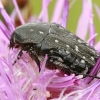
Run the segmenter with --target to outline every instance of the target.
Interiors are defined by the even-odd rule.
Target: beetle
[[[99,56],[99,53],[92,47],[84,41],[77,36],[60,25],[55,23],[48,23],[44,22],[38,23],[34,22],[36,23],[28,23],[24,25],[22,25],[16,28],[11,37],[10,42],[10,48],[14,48],[14,47],[18,48],[20,45],[21,49],[17,57],[17,59],[20,59],[21,56],[23,51],[27,51],[32,59],[34,59],[39,67],[39,71],[41,70],[40,68],[40,64],[41,58],[44,58],[45,54],[48,54],[48,59],[46,63],[46,67],[49,69],[58,69],[68,74],[75,73],[76,75],[78,74],[87,75],[91,77],[89,74],[91,70],[95,64]],[[13,62],[16,63],[16,62],[17,61]],[[94,75],[93,77],[95,77]]]

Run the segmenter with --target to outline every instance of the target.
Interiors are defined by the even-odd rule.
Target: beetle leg
[[[38,56],[35,50],[33,50],[35,49],[31,47],[28,52],[29,52],[29,56],[30,55],[32,59],[34,59],[37,65],[38,65],[39,71],[39,73],[41,69],[40,68],[40,62],[38,58]]]
[[[41,71],[40,64],[40,62],[36,53],[32,55],[34,56],[34,59],[35,61],[38,66],[39,70],[39,73]]]
[[[23,53],[22,50],[23,52],[23,49],[18,53],[17,58],[14,62],[13,65],[18,61],[16,60],[19,60]]]

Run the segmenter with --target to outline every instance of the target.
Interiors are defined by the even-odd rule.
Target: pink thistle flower
[[[5,21],[6,25],[1,21],[0,22],[0,32],[2,35],[0,39],[2,48],[0,50],[0,100],[95,100],[93,99],[99,100],[100,98],[99,92],[100,88],[100,80],[95,78],[95,79],[89,77],[83,78],[83,75],[74,76],[76,75],[74,74],[68,75],[63,73],[58,70],[50,70],[45,68],[45,65],[48,58],[48,54],[47,56],[46,54],[43,62],[41,62],[41,70],[39,74],[38,67],[33,59],[25,52],[23,52],[23,54],[20,59],[19,59],[15,65],[12,65],[16,58],[20,48],[18,49],[8,50],[9,41],[12,33],[15,29],[14,23],[14,16],[12,15],[10,19],[10,17],[7,13],[2,4],[0,0],[0,12],[3,17]],[[96,35],[93,20],[92,4],[92,0],[83,0],[83,6],[82,13],[80,16],[77,27],[76,32],[76,33],[80,38],[85,39],[87,31],[87,29],[89,29],[90,35],[88,42],[92,47],[93,45],[99,52],[99,41],[98,44],[94,46],[95,39]],[[66,27],[68,20],[68,14],[71,8],[75,1],[76,0],[73,0],[71,4],[69,4],[68,0],[57,0],[56,5],[54,9],[54,13],[52,18],[50,22],[55,22],[60,24],[64,27]],[[42,21],[49,22],[48,19],[48,5],[50,4],[51,0],[43,0],[42,5],[42,10],[36,21]],[[90,74],[91,75],[96,75],[96,73],[98,77],[100,77],[100,73],[98,71],[100,67],[100,58],[99,58],[93,69]],[[17,13],[21,22],[21,24],[25,24],[25,22],[23,19],[17,4],[15,0],[13,0],[14,5]],[[3,40],[5,44],[3,46]],[[3,52],[2,47],[5,51]],[[5,55],[3,54],[2,53],[5,53]]]

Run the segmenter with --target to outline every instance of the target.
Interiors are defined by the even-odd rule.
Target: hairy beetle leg
[[[39,71],[40,73],[41,69],[40,66],[40,62],[37,56],[35,55],[34,54],[34,59],[37,65],[38,65]]]
[[[32,47],[32,51],[31,49],[28,50],[30,51],[28,51],[30,56],[31,56],[32,59],[34,59],[39,69],[39,73],[41,71],[40,64],[40,60],[39,62],[38,55],[37,56],[36,52]]]
[[[16,60],[19,60],[23,53],[22,51],[24,50],[22,50],[18,53],[17,58],[14,62],[13,65],[18,61]]]

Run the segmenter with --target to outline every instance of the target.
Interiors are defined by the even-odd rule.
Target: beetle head
[[[13,33],[10,40],[10,48],[14,48],[12,47],[18,48],[19,46],[19,44],[16,39],[16,35],[17,34]]]

